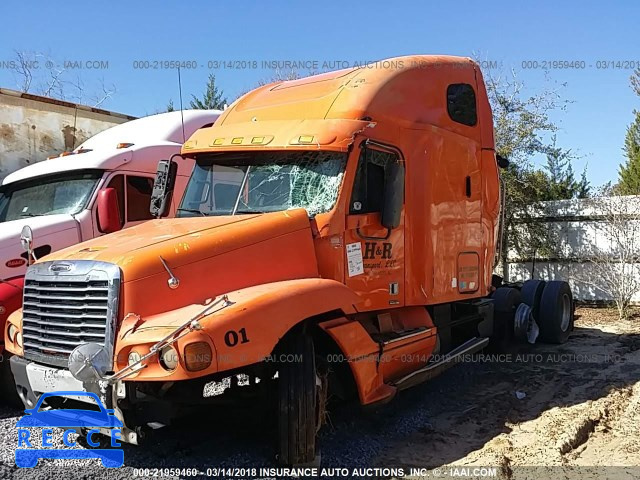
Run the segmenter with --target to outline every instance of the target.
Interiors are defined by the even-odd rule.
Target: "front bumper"
[[[126,390],[120,381],[113,385],[109,384],[100,385],[94,382],[84,383],[74,378],[68,370],[38,364],[17,356],[11,356],[10,363],[18,394],[26,408],[33,408],[42,394],[50,392],[92,392],[97,394],[105,408],[112,409],[121,422],[125,425],[123,412],[117,406],[117,399],[125,399]],[[138,440],[135,431],[125,426],[121,431],[121,439],[128,443],[137,444]],[[87,402],[87,396],[80,397],[67,393],[63,397],[82,402]],[[110,429],[104,428],[97,428],[106,435],[110,435]]]
[[[27,408],[33,408],[37,402],[42,393],[56,391],[90,391],[85,388],[82,382],[74,378],[68,370],[55,368],[38,364],[17,356],[11,356],[10,361],[11,369],[13,374],[18,394]],[[68,397],[83,401],[82,398]]]

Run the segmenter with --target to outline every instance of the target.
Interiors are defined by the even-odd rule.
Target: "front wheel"
[[[278,370],[278,437],[279,449],[278,462],[284,465],[295,465],[310,464],[316,462],[316,434],[321,423],[323,413],[318,411],[325,407],[321,399],[325,384],[320,381],[316,367],[314,347],[312,339],[308,334],[297,334],[284,339],[282,353]]]

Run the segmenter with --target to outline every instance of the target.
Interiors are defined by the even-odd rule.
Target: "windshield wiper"
[[[24,217],[35,217],[39,215],[37,215],[32,213],[24,212],[23,212],[19,214],[21,215],[19,216]]]
[[[235,214],[262,214],[266,213],[264,211],[249,209],[236,209],[235,212]]]
[[[199,210],[195,209],[181,208],[177,208],[177,211],[182,211],[186,212],[199,214],[202,216],[208,216],[207,214]]]

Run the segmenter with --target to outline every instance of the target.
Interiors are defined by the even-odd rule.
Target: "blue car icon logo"
[[[76,446],[69,437],[69,433],[76,433],[80,428],[88,429],[87,442],[91,447],[101,445],[91,439],[93,435],[108,430],[111,434],[111,447],[120,447],[118,442],[123,424],[115,415],[114,410],[105,408],[97,395],[91,392],[69,391],[43,393],[34,408],[25,410],[25,415],[17,422],[18,432],[18,447],[30,447],[15,449],[15,456],[16,466],[23,468],[31,468],[36,466],[39,459],[76,459],[99,458],[105,467],[114,468],[122,466],[124,462],[124,455],[122,450],[118,448],[64,449],[53,448],[52,437],[54,428],[65,428],[63,435],[64,444],[68,447]],[[43,402],[50,397],[70,397],[77,397],[87,396],[94,400],[99,410],[71,409],[46,410],[40,411]],[[42,448],[33,448],[30,438],[31,432],[26,428],[42,428]]]

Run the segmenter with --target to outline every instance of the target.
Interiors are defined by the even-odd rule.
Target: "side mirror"
[[[27,264],[30,265],[33,257],[34,259],[33,250],[33,233],[31,228],[26,224],[22,229],[20,239],[22,248],[27,252]]]
[[[150,209],[151,215],[157,218],[165,216],[169,213],[169,208],[175,184],[177,171],[177,162],[170,160],[159,160],[151,198]]]
[[[510,162],[508,159],[498,154],[496,154],[496,159],[497,163],[500,168],[505,169],[509,166]]]
[[[122,220],[120,217],[120,212],[117,191],[113,188],[105,188],[98,193],[97,203],[98,223],[99,230],[104,233],[112,233],[118,231],[122,228]]]
[[[381,221],[382,225],[389,229],[394,229],[398,227],[400,223],[402,209],[404,201],[404,183],[405,169],[404,164],[398,163],[392,163],[387,166],[385,174],[385,179],[383,197],[383,203]]]

